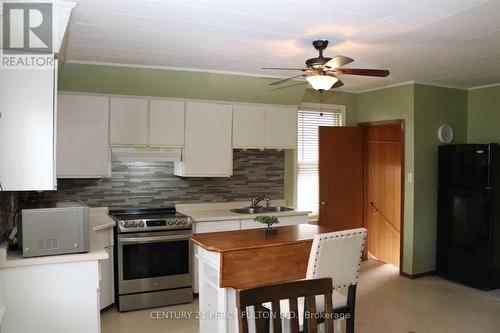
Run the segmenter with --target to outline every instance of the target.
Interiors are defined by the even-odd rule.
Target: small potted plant
[[[262,223],[267,225],[267,228],[263,229],[265,235],[269,235],[276,234],[278,229],[270,227],[272,226],[272,225],[280,223],[278,218],[275,216],[262,215],[255,217],[255,221]]]

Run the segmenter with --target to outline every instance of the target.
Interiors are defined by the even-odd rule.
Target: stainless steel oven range
[[[110,216],[117,222],[116,245],[117,260],[116,275],[118,310],[122,311],[192,302],[193,298],[193,286],[192,265],[193,249],[190,239],[192,235],[192,223],[190,217],[177,213],[173,206],[153,209],[115,210],[110,211]]]

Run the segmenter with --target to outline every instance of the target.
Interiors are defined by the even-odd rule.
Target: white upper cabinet
[[[153,99],[150,100],[149,119],[149,145],[152,146],[179,147],[184,147],[184,134],[185,112],[185,101],[163,100],[157,100]]]
[[[229,177],[232,173],[232,106],[227,104],[192,102],[186,102],[186,109],[185,138],[185,143],[182,162],[175,162],[174,171],[175,175],[188,177]]]
[[[297,108],[295,107],[268,106],[266,109],[265,138],[265,148],[284,149],[297,149]]]
[[[266,106],[248,105],[233,105],[233,148],[247,148],[249,149],[254,148],[261,149],[265,147],[265,130],[266,110]]]
[[[113,145],[138,146],[146,146],[148,143],[148,99],[135,98],[111,97],[110,102],[110,144]]]
[[[110,177],[109,124],[109,98],[102,96],[79,95],[69,94],[59,94],[58,101],[57,138],[57,176],[61,178],[87,178]]]
[[[54,131],[55,111],[54,99],[57,86],[57,65],[55,69],[12,69],[0,70],[0,190],[6,191],[45,190],[52,190],[56,189],[55,166],[55,135]]]

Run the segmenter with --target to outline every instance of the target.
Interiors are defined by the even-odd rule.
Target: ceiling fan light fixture
[[[318,90],[328,90],[339,80],[336,77],[327,75],[314,75],[310,76],[307,76],[306,79],[312,87],[313,89]]]

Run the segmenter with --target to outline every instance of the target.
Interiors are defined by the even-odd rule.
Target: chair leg
[[[346,333],[354,333],[354,324],[355,320],[354,316],[354,312],[352,312],[350,318],[346,320]]]
[[[355,320],[355,316],[356,294],[356,285],[352,285],[354,286],[349,286],[348,291],[348,304],[350,309],[349,310],[349,317],[346,321],[346,333],[354,333]]]

